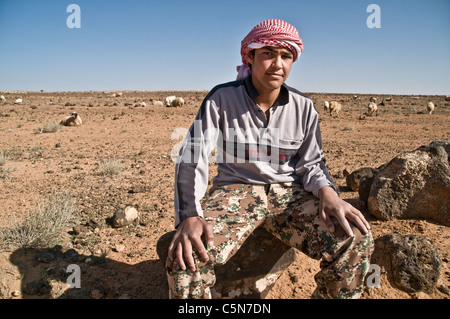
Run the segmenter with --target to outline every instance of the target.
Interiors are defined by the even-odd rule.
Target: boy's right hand
[[[199,216],[194,216],[186,219],[180,223],[176,232],[169,246],[168,257],[168,262],[172,263],[175,257],[177,260],[181,269],[186,271],[186,265],[192,272],[196,271],[193,255],[194,250],[202,261],[207,262],[209,259],[207,252],[202,240],[203,235],[207,244],[210,247],[214,246],[212,225]]]

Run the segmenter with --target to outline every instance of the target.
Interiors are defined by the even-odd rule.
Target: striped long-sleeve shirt
[[[279,97],[273,106],[269,109],[271,115],[266,117],[265,113],[255,101],[259,94],[252,83],[251,75],[244,80],[231,82],[214,87],[205,98],[187,135],[180,150],[175,169],[175,226],[190,216],[204,216],[200,202],[205,194],[208,184],[209,160],[214,149],[217,166],[217,174],[212,181],[215,186],[240,183],[257,184],[261,185],[296,181],[302,184],[305,190],[317,196],[319,189],[326,185],[337,189],[327,169],[323,152],[317,112],[311,99],[300,92],[283,84]]]

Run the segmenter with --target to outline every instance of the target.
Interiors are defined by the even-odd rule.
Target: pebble
[[[116,244],[115,246],[115,250],[116,252],[120,252],[125,251],[123,250],[127,247],[125,245],[121,244]]]

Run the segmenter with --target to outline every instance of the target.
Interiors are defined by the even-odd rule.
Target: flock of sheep
[[[379,110],[378,106],[385,106],[385,101],[387,102],[391,102],[391,98],[382,99],[384,100],[379,104],[377,104],[377,100],[375,97],[371,97],[367,106],[367,113],[371,116],[375,114],[377,117],[378,113],[378,109]],[[330,116],[336,115],[337,116],[342,109],[342,105],[338,102],[334,101],[328,102],[330,101],[324,101],[324,110],[330,113]],[[430,115],[435,110],[435,106],[433,102],[429,101],[427,105],[427,111]],[[450,100],[448,96],[447,95],[446,100]],[[358,96],[354,96],[355,99]]]
[[[164,103],[163,101],[153,101],[153,99],[151,99],[152,104],[157,106],[161,106],[165,105],[167,107],[180,107],[184,105],[185,104],[185,100],[181,97],[171,96],[169,96],[164,99]],[[117,92],[119,93],[114,93],[110,96],[112,97],[122,97],[123,93],[121,92]],[[14,104],[23,104],[23,98],[19,98],[14,101]],[[6,101],[6,97],[3,95],[0,96],[0,101]],[[140,101],[139,106],[143,107],[147,106],[145,102],[141,102]]]
[[[186,103],[182,97],[171,96],[167,96],[163,101],[154,101],[151,99],[152,104],[156,106],[177,107],[181,107]],[[379,106],[384,106],[386,100],[387,102],[391,101],[391,98],[382,99],[384,100],[379,104],[377,104],[377,100],[375,97],[371,97],[369,102],[367,106],[367,113],[372,116],[373,114],[378,115]],[[324,101],[324,107],[325,111],[329,112],[331,116],[337,116],[342,109],[342,105],[336,101]],[[77,126],[82,124],[82,120],[76,112],[73,112],[71,115],[61,120],[60,124],[68,126]],[[427,110],[428,114],[432,114],[435,109],[435,104],[430,100],[427,105]],[[119,92],[117,93],[113,93],[110,97],[122,97],[123,93]],[[14,102],[14,104],[22,104],[24,99],[17,98]],[[141,102],[138,106],[144,107],[146,106],[145,102]],[[1,101],[6,101],[5,96],[1,95],[0,98]],[[450,101],[450,95],[445,98],[446,101]],[[358,98],[356,95],[354,98]]]
[[[154,101],[151,99],[152,104],[157,106],[161,106],[165,105],[167,107],[181,107],[186,103],[182,97],[169,96],[164,99],[164,102],[160,101]],[[81,126],[83,122],[79,114],[74,111],[68,116],[62,119],[59,124],[63,126]],[[23,98],[17,98],[13,103],[19,105],[23,104]],[[110,97],[123,97],[122,91],[117,93],[113,93]],[[6,101],[6,97],[4,95],[0,95],[0,101]],[[141,101],[138,106],[145,107],[146,103]]]

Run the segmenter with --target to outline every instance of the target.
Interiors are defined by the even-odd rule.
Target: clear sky
[[[0,90],[64,91],[111,90],[209,90],[218,84],[234,80],[236,76],[235,67],[241,63],[240,42],[255,24],[267,19],[276,18],[285,20],[297,27],[304,44],[304,51],[299,61],[295,62],[287,83],[303,92],[403,94],[450,94],[450,0],[345,0],[270,0],[226,0],[222,1],[206,0],[107,0],[0,0]],[[66,20],[73,13],[65,11],[72,2],[80,7],[81,28],[68,28]],[[365,12],[369,4],[377,4],[380,9],[380,28],[368,28],[366,20],[374,12]]]

